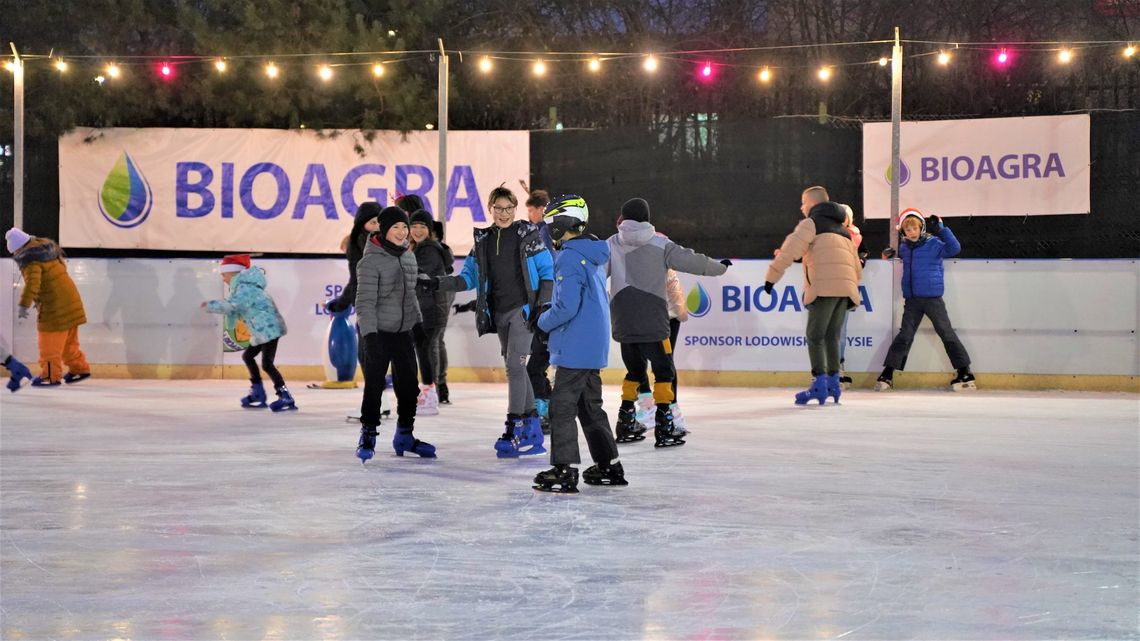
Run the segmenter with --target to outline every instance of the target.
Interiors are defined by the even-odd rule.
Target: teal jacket
[[[207,302],[207,311],[220,314],[234,314],[245,323],[250,333],[250,345],[255,346],[267,343],[286,334],[287,330],[285,323],[273,300],[265,290],[266,282],[264,271],[259,267],[255,266],[235,274],[230,283],[230,294],[224,301],[212,300]]]

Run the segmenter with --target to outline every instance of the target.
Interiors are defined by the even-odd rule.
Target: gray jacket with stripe
[[[727,267],[719,262],[675,243],[664,236],[658,235],[651,223],[625,220],[618,226],[618,233],[607,240],[610,251],[609,271],[611,276],[610,301],[613,339],[620,343],[641,343],[662,341],[670,336],[666,288],[668,269],[696,275],[718,276],[726,273]]]

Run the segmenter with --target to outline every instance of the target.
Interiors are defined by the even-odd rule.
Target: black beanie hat
[[[369,221],[378,217],[382,209],[378,202],[365,202],[358,207],[355,216],[351,234],[351,238],[356,238],[361,232],[365,224]]]
[[[379,234],[381,238],[385,238],[390,228],[394,225],[401,222],[407,225],[409,221],[407,213],[399,207],[395,206],[390,206],[383,209],[378,215],[380,225]]]
[[[631,220],[639,222],[648,222],[650,218],[650,212],[648,202],[641,198],[633,198],[624,203],[621,209],[621,218],[624,220]]]
[[[444,227],[441,221],[433,221],[433,229],[434,233],[438,240],[442,242],[444,239]]]
[[[421,209],[425,209],[425,205],[421,197],[415,194],[405,194],[396,199],[395,204],[409,214],[417,211]]]
[[[409,219],[409,225],[418,223],[426,226],[430,232],[433,228],[434,219],[430,213],[425,209],[420,209],[412,213]]]

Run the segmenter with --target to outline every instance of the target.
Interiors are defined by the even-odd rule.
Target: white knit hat
[[[13,254],[25,245],[31,240],[31,236],[25,232],[18,228],[13,227],[5,235],[8,252]]]

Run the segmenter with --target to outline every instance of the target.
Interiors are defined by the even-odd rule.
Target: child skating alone
[[[223,300],[211,300],[201,304],[209,313],[224,314],[233,314],[247,326],[250,336],[249,347],[242,352],[242,359],[249,371],[251,387],[249,394],[241,399],[241,406],[248,408],[266,408],[267,397],[256,360],[259,353],[262,358],[261,367],[272,380],[278,398],[267,406],[274,412],[278,412],[297,409],[295,402],[274,362],[279,340],[287,331],[285,323],[272,298],[265,290],[267,283],[263,269],[251,265],[251,257],[245,253],[222,257],[220,270],[224,283],[229,286],[230,294]]]
[[[79,326],[87,322],[84,306],[77,287],[67,271],[63,252],[57,244],[50,239],[32,236],[14,226],[6,234],[6,245],[21,272],[24,284],[18,303],[18,316],[22,319],[28,318],[32,307],[36,306],[40,375],[32,379],[31,385],[39,387],[57,386],[63,383],[75,383],[91,377],[91,369],[79,344]]]
[[[894,370],[903,370],[918,327],[924,316],[928,317],[941,340],[953,367],[957,370],[950,387],[955,391],[976,389],[975,377],[970,368],[970,357],[953,328],[943,299],[944,287],[943,259],[955,256],[961,251],[961,245],[949,228],[944,225],[940,217],[933,215],[924,221],[922,213],[915,209],[906,209],[901,213],[899,228],[902,238],[897,252],[902,266],[902,290],[905,301],[900,329],[889,349],[884,362],[884,368],[876,383],[876,391],[890,391],[893,387]],[[892,258],[895,252],[889,248],[881,254],[884,259]]]
[[[573,465],[581,463],[574,417],[580,421],[594,464],[582,474],[583,480],[590,485],[627,485],[608,417],[603,407],[600,371],[608,362],[610,320],[604,270],[610,254],[607,243],[584,233],[588,218],[588,208],[582,197],[567,195],[556,199],[547,206],[545,214],[546,227],[558,252],[554,268],[554,290],[550,308],[535,317],[539,333],[549,334],[548,343],[551,363],[557,367],[550,402],[551,439],[550,450],[552,468],[536,475],[534,489],[550,492],[577,493],[578,471]]]
[[[360,331],[363,338],[364,386],[361,410],[361,433],[356,454],[364,462],[373,458],[387,371],[391,365],[393,385],[397,399],[397,425],[392,444],[397,457],[409,452],[425,458],[436,458],[436,447],[413,436],[418,397],[417,366],[413,328],[423,320],[417,294],[418,265],[414,255],[408,248],[409,217],[401,208],[393,206],[384,208],[379,215],[379,231],[368,239],[361,261],[356,265],[357,289],[355,302]]]

